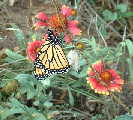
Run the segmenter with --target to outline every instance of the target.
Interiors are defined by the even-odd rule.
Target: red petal
[[[81,35],[81,30],[77,27],[78,21],[76,20],[70,20],[72,21],[68,21],[68,28],[71,33],[75,36],[76,35]]]
[[[96,74],[90,67],[87,72],[89,76],[95,76]]]
[[[37,27],[44,26],[48,26],[48,24],[44,22],[39,21],[35,23],[34,26]]]
[[[113,82],[117,84],[124,84],[124,80],[120,79],[114,79]]]
[[[112,74],[112,77],[116,78],[120,78],[119,74],[113,69],[109,69],[108,71]]]
[[[104,65],[102,61],[98,61],[92,65],[93,69],[97,72],[99,73],[103,72],[104,68]]]
[[[39,12],[41,13],[38,13],[35,17],[39,19],[44,21],[47,20],[48,20],[48,18],[44,12]]]
[[[97,91],[105,92],[108,91],[107,87],[106,87],[99,82],[97,85],[97,89],[96,87]]]
[[[38,40],[28,43],[27,51],[27,55],[28,57],[31,61],[35,61],[36,57],[36,56],[38,53],[37,49],[41,47],[41,45],[45,42],[43,41],[39,41]]]
[[[72,13],[71,10],[72,12],[71,8],[67,7],[69,6],[63,5],[61,9],[61,13],[65,16],[68,17],[73,14]]]
[[[71,43],[72,41],[72,37],[69,35],[65,34],[64,39],[66,42],[67,43]]]
[[[110,84],[108,87],[109,90],[112,91],[117,91],[122,89],[122,85],[118,84]]]

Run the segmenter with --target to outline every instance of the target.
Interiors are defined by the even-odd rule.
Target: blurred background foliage
[[[43,81],[38,81],[32,76],[33,68],[33,64],[27,58],[26,53],[27,43],[35,39],[39,40],[41,32],[36,32],[31,29],[34,22],[34,16],[40,11],[45,11],[48,15],[54,13],[55,9],[53,6],[53,0],[4,0],[0,2],[0,21],[1,19],[0,28],[0,79],[0,120],[132,120],[133,118],[133,73],[133,23],[133,0],[59,0],[58,5],[66,4],[77,10],[77,14],[76,19],[79,20],[79,26],[83,31],[81,36],[73,39],[73,44],[64,45],[65,52],[68,53],[72,49],[77,49],[80,59],[80,68],[78,72],[72,69],[66,74],[52,76]],[[94,93],[86,82],[87,73],[86,72],[89,66],[96,61],[101,59],[105,60],[112,68],[117,70],[124,80],[123,92],[116,94],[130,110],[128,111],[109,96],[98,95]],[[78,47],[78,43],[82,44],[82,47]]]

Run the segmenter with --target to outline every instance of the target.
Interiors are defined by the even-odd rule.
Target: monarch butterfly
[[[59,37],[53,34],[55,33],[51,30],[49,28],[47,32],[48,36],[47,39],[43,45],[41,47],[40,51],[39,51],[35,61],[34,64],[34,75],[36,79],[41,80],[42,80],[52,75],[53,74],[58,74],[67,72],[70,68],[70,66],[66,57],[61,46],[61,41]]]

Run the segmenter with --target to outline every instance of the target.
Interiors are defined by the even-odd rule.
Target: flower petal
[[[113,92],[116,91],[121,91],[122,89],[122,85],[118,84],[110,84],[108,87],[109,90]]]
[[[36,22],[33,27],[34,27],[35,30],[37,30],[41,27],[44,26],[48,26],[48,24],[40,21],[38,22]]]
[[[97,74],[91,69],[93,68],[89,68],[87,72],[88,76],[91,76],[89,77],[94,76]]]
[[[48,18],[44,12],[40,12],[34,17],[44,21],[48,20]]]
[[[110,72],[113,78],[113,81],[112,82],[116,84],[124,84],[124,80],[121,79],[119,75],[115,70],[111,69],[109,69],[108,72]]]
[[[87,83],[90,83],[92,89],[96,89],[98,84],[97,80],[94,78],[87,78]]]
[[[27,55],[30,60],[34,62],[38,53],[38,48],[39,50],[41,46],[44,42],[45,41],[41,41],[35,40],[37,41],[29,42],[28,44],[27,51]]]
[[[96,72],[101,73],[103,71],[104,67],[104,65],[102,61],[98,61],[92,65],[92,67]]]
[[[77,27],[78,21],[76,20],[70,20],[72,21],[68,21],[68,28],[71,33],[75,36],[76,35],[81,35],[81,30]]]
[[[69,6],[63,5],[61,9],[61,13],[65,16],[68,17],[72,15],[72,11],[71,8],[67,7]]]
[[[65,34],[64,37],[65,42],[67,43],[71,43],[72,41],[72,37],[69,35]]]
[[[91,68],[89,68],[88,73],[87,83],[89,83],[90,84],[92,89],[94,89],[95,93],[103,94],[108,95],[111,93],[109,92],[115,92],[113,91],[120,92],[122,90],[122,86],[124,82],[120,77],[118,73],[114,70],[112,69],[106,69],[103,62],[101,61],[97,61],[97,62],[93,64]],[[111,76],[108,76],[109,75]]]

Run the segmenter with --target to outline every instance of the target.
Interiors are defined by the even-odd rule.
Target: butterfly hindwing
[[[39,52],[38,53],[36,60],[34,64],[34,75],[38,80],[42,80],[52,75],[53,74],[58,74],[67,72],[69,70],[70,66],[62,48],[60,42],[60,40],[57,35],[56,37],[53,33],[53,31],[49,30],[48,31],[48,37],[46,41],[42,46]]]

